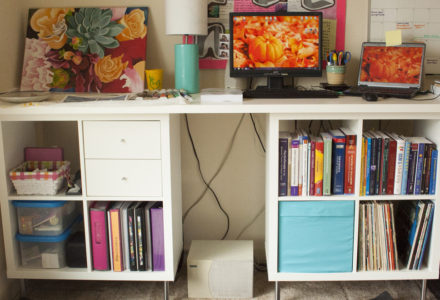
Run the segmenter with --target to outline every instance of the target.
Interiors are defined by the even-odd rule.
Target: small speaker
[[[253,241],[212,240],[206,241],[194,240],[191,245],[187,260],[188,282],[188,298],[253,298]]]
[[[87,266],[86,256],[85,243],[85,237],[84,232],[77,232],[70,235],[66,243],[66,266],[73,268],[86,268]]]

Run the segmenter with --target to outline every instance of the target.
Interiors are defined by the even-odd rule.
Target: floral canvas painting
[[[20,90],[33,91],[88,92],[113,93],[126,93],[143,91],[146,54],[146,46],[148,11],[148,7],[112,7],[110,8],[50,8],[30,9],[29,14],[29,25],[27,31],[21,85]]]

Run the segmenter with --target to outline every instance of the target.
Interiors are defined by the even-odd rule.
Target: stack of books
[[[398,270],[398,258],[396,240],[396,229],[394,219],[394,204],[389,202],[371,202],[369,201],[360,203],[358,255],[358,270],[363,271],[394,270]]]
[[[409,194],[435,194],[436,175],[438,155],[438,151],[435,144],[424,137],[406,137],[391,133],[379,131],[368,131],[363,134],[362,143],[360,195],[385,195],[400,194],[404,195]]]
[[[430,201],[400,201],[397,206],[396,220],[398,220],[397,234],[397,238],[399,241],[399,257],[408,270],[420,270],[423,264],[426,250],[428,247],[434,212],[434,204]]]
[[[305,130],[299,129],[294,132],[279,132],[279,196],[322,196],[348,194],[354,194],[355,188],[356,146],[357,136],[353,131],[347,128],[340,128],[326,132],[322,132],[317,136],[307,133]]]
[[[130,270],[131,271],[165,271],[164,244],[163,211],[162,202],[134,202],[126,201],[122,202],[94,201],[90,207],[90,223],[93,269],[103,271],[107,270],[118,271]]]

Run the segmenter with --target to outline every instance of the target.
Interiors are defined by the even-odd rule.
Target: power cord
[[[218,169],[208,183],[205,179],[202,171],[201,166],[192,136],[189,126],[188,117],[185,113],[185,119],[187,131],[192,146],[193,152],[197,162],[199,173],[205,185],[205,189],[202,193],[197,199],[188,209],[183,216],[183,223],[186,219],[191,210],[200,202],[208,190],[212,193],[220,209],[226,217],[227,221],[227,228],[224,235],[223,234],[222,241],[226,237],[229,231],[230,224],[230,220],[229,216],[222,206],[215,192],[210,185],[220,172],[230,154],[236,137],[245,115],[243,114],[241,117],[232,137],[227,151]]]
[[[254,130],[257,136],[261,146],[264,152],[266,152],[266,151],[260,136],[256,127],[256,124],[253,117],[252,113],[249,114],[254,128]]]

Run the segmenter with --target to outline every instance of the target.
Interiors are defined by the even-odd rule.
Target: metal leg
[[[164,281],[164,300],[168,300],[169,298],[169,283],[168,281]]]
[[[280,300],[280,291],[279,282],[277,281],[275,281],[275,300]]]
[[[26,295],[26,283],[25,279],[21,279],[19,280],[20,284],[20,295],[21,297],[25,297]]]
[[[424,300],[426,299],[427,280],[425,279],[423,280],[422,281],[421,294],[421,298],[419,299]]]

